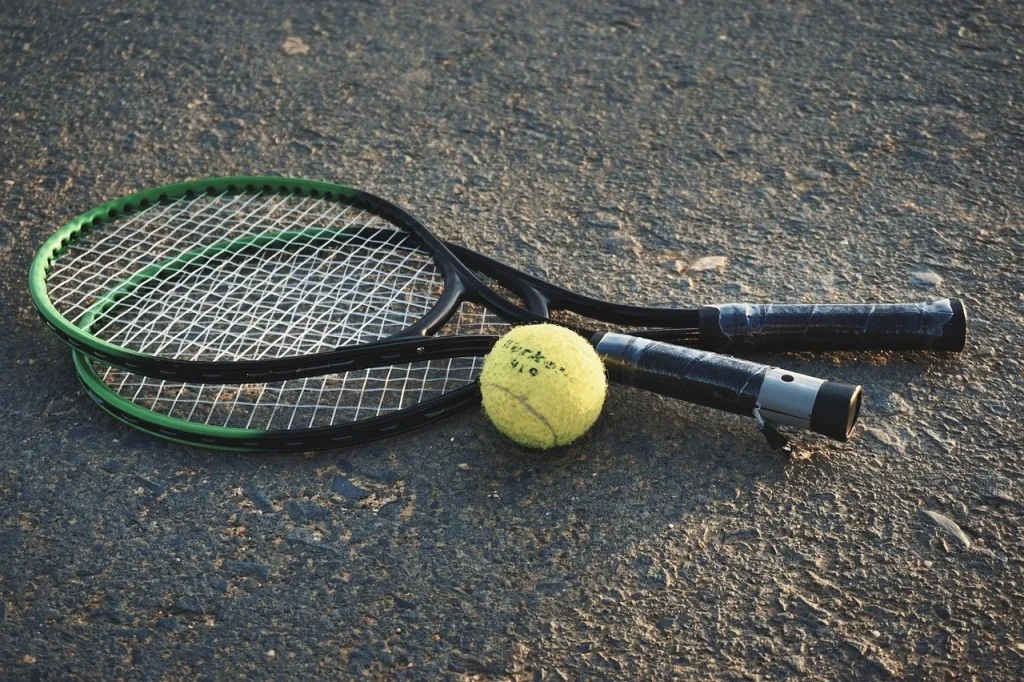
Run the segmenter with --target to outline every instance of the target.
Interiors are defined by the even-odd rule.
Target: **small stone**
[[[296,37],[287,37],[282,45],[282,50],[288,55],[301,55],[308,54],[311,48],[300,38]]]
[[[272,500],[266,492],[258,489],[251,488],[246,491],[248,496],[252,501],[255,507],[259,510],[265,513],[271,513],[275,511]]]
[[[670,616],[666,616],[659,619],[656,623],[656,627],[663,632],[670,630],[674,626],[676,621],[675,617]]]
[[[163,494],[166,490],[167,486],[164,484],[154,480],[139,475],[135,475],[135,480],[143,486],[147,490],[154,495],[158,496]]]
[[[807,168],[800,171],[800,176],[803,180],[815,182],[819,181],[824,177],[822,172],[812,168]]]
[[[377,510],[377,515],[379,518],[386,519],[395,520],[399,518],[408,505],[406,501],[402,499],[397,499],[386,503]]]
[[[469,464],[467,463],[460,463],[459,462],[458,467],[460,470],[467,471],[471,468]]]
[[[745,294],[747,290],[745,286],[741,283],[734,283],[727,283],[722,287],[725,294],[732,296],[737,296]]]
[[[678,274],[685,272],[687,268],[686,262],[676,259],[671,259],[666,263],[666,267],[670,272],[674,272]]]
[[[706,256],[696,260],[690,265],[689,270],[693,272],[702,272],[714,270],[719,270],[725,267],[728,259],[724,256]]]
[[[284,508],[295,523],[305,523],[319,521],[325,521],[330,519],[330,510],[318,503],[306,500],[302,500],[290,499],[285,502]]]
[[[172,612],[193,615],[204,615],[208,612],[198,597],[191,595],[180,599],[172,608]]]
[[[933,288],[939,286],[943,281],[941,276],[926,266],[920,266],[910,273],[909,281],[912,286],[919,288]]]
[[[965,549],[970,549],[972,545],[971,540],[958,524],[950,518],[938,512],[927,510],[921,510],[921,513],[927,518],[936,526],[944,532],[946,536],[960,544]]]
[[[346,476],[337,476],[332,480],[331,491],[351,501],[357,501],[365,498],[371,494],[369,492],[360,488],[354,484]]]

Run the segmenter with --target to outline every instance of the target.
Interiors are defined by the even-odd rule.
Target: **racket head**
[[[147,377],[105,364],[78,351],[72,353],[79,379],[88,394],[104,411],[131,427],[165,440],[213,449],[246,452],[287,452],[349,446],[403,433],[433,423],[479,403],[477,379],[490,339],[510,328],[507,323],[472,303],[464,303],[439,333],[442,337],[480,338],[474,354],[384,366],[378,363],[345,372],[273,382],[241,384],[194,384]]]
[[[442,327],[466,292],[459,264],[436,237],[405,210],[368,193],[333,183],[280,177],[242,176],[191,181],[151,189],[108,202],[69,221],[43,244],[32,263],[29,283],[33,302],[48,326],[72,347],[106,363],[144,374],[188,380],[239,380],[301,375],[297,368],[340,367],[346,349],[403,337],[421,337]],[[268,294],[267,284],[279,287]]]

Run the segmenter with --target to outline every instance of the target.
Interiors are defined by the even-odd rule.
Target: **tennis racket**
[[[33,264],[30,283],[34,302],[48,324],[72,346],[104,362],[146,376],[188,382],[235,382],[281,380],[377,366],[481,354],[493,338],[460,335],[425,338],[444,325],[462,301],[475,301],[507,321],[543,321],[551,308],[551,293],[501,275],[526,303],[522,308],[488,285],[423,225],[399,207],[361,191],[320,182],[269,177],[206,179],[158,188],[110,202],[71,221],[45,243]],[[604,357],[612,379],[703,404],[810,429],[843,440],[849,435],[860,399],[860,388],[833,383],[738,360],[577,325]],[[659,312],[653,324],[667,325],[688,336],[700,328],[700,310],[608,308],[612,321],[644,322],[640,311]],[[906,337],[902,329],[925,328],[918,336],[934,349],[954,337],[963,309],[951,305],[948,318],[938,325],[914,307],[912,321],[897,328],[894,338]],[[825,342],[789,332],[788,338],[818,348]],[[760,328],[771,327],[770,310],[763,311]],[[849,347],[848,334],[836,337],[840,347]],[[598,318],[601,310],[578,311]],[[870,336],[878,343],[883,328]]]
[[[965,305],[958,299],[941,299],[928,302],[891,304],[763,304],[733,303],[706,305],[695,308],[661,308],[616,304],[576,293],[457,244],[445,242],[449,249],[483,281],[504,286],[507,299],[509,291],[521,291],[526,306],[551,320],[570,327],[597,323],[638,336],[698,347],[717,352],[784,351],[895,350],[961,351],[965,345],[967,324]]]
[[[808,350],[859,348],[957,350],[965,344],[966,318],[962,303],[948,299],[927,304],[877,305],[731,305],[683,309],[621,306],[578,295],[456,246],[457,254],[402,208],[359,190],[320,182],[272,177],[240,177],[202,180],[159,187],[113,201],[76,217],[45,242],[31,265],[30,286],[33,301],[47,324],[72,346],[104,362],[153,377],[190,381],[242,381],[284,379],[341,371],[366,360],[411,361],[449,356],[474,343],[456,336],[424,341],[452,316],[462,301],[472,301],[510,321],[537,322],[562,309],[602,322],[670,330],[649,333],[714,350],[757,349]],[[487,285],[478,274],[490,276],[506,287],[504,292]],[[591,332],[585,322],[577,331]]]

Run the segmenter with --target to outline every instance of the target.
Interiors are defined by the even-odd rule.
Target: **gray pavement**
[[[0,4],[0,336],[0,677],[12,679],[708,679],[1016,679],[1024,665],[1024,450],[1021,437],[1024,220],[1024,6],[1019,2],[785,2],[481,3],[71,2],[7,0]],[[166,444],[116,424],[82,395],[67,353],[30,308],[25,278],[35,247],[67,218],[116,195],[181,178],[270,171],[351,183],[403,204],[443,235],[586,292],[634,302],[787,301],[903,301],[957,295],[970,305],[972,337],[962,356],[874,353],[770,357],[793,370],[865,385],[869,402],[854,440],[844,446],[800,436],[792,459],[772,454],[747,420],[613,387],[603,417],[585,438],[551,458],[524,453],[500,437],[477,410],[417,433],[357,448],[299,456],[237,456]],[[690,264],[705,256],[724,256],[724,264],[697,272]]]

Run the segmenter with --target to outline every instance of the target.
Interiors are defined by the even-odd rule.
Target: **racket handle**
[[[748,304],[738,303],[702,306],[699,312],[700,346],[706,349],[718,351],[883,350],[912,350],[961,351],[965,345],[967,328],[966,309],[960,299],[943,299],[926,303],[882,304]]]
[[[862,387],[833,382],[748,361],[682,346],[610,332],[600,332],[590,340],[604,361],[610,380],[698,404],[756,418],[760,422],[785,425],[813,431],[839,441],[847,440],[858,418],[862,392]]]

